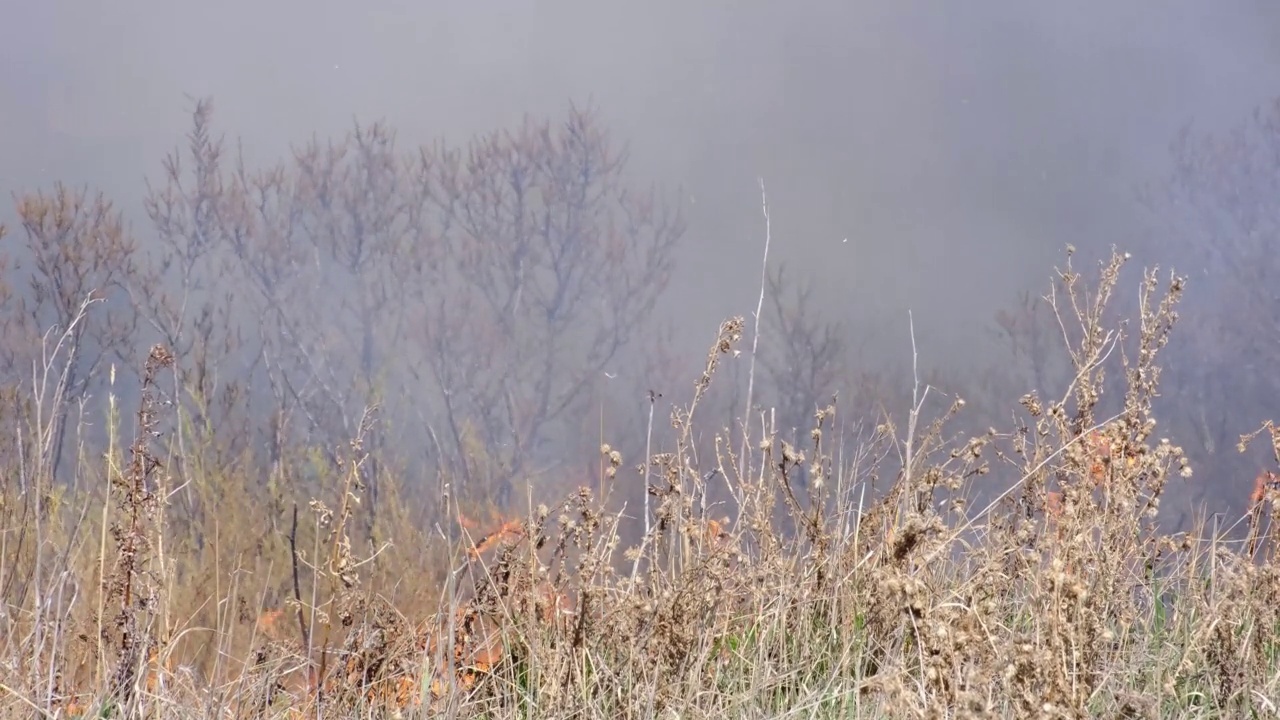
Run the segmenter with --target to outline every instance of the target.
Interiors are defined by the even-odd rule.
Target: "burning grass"
[[[887,417],[864,448],[829,447],[825,439],[839,412],[835,402],[817,410],[806,447],[785,442],[771,422],[753,423],[750,437],[721,428],[713,457],[697,456],[692,442],[699,404],[721,362],[737,353],[746,325],[737,317],[722,324],[689,404],[672,410],[676,445],[642,460],[632,475],[617,450],[601,447],[608,482],[533,501],[521,515],[481,522],[449,496],[443,501],[456,536],[403,520],[387,543],[362,549],[352,542],[352,519],[364,496],[367,454],[359,435],[330,467],[330,496],[311,498],[305,523],[296,507],[274,546],[220,515],[227,528],[194,545],[164,518],[174,476],[147,448],[158,431],[154,398],[145,394],[129,465],[109,454],[110,495],[61,498],[52,487],[3,497],[6,525],[0,538],[5,715],[63,717],[755,717],[1275,717],[1280,696],[1280,573],[1269,538],[1280,494],[1269,470],[1259,476],[1243,543],[1202,524],[1185,533],[1167,534],[1154,521],[1167,481],[1192,475],[1177,443],[1159,436],[1151,405],[1183,281],[1146,273],[1137,317],[1113,327],[1103,321],[1125,257],[1104,263],[1091,290],[1068,262],[1051,298],[1076,374],[1059,398],[1025,397],[1011,428],[970,437],[949,437],[946,423],[965,409],[955,397],[936,418],[924,413],[932,389],[917,387],[904,433]],[[614,500],[610,488],[640,477],[647,483],[649,518]],[[1104,404],[1104,372],[1120,371],[1124,396]],[[157,347],[148,372],[173,360]],[[431,612],[422,611],[431,592],[441,593]],[[1280,458],[1280,430],[1267,431]]]

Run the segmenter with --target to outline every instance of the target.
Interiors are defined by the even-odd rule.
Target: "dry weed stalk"
[[[116,703],[127,708],[138,698],[140,691],[155,692],[157,665],[168,639],[160,635],[157,621],[164,602],[162,591],[165,586],[161,565],[154,554],[163,530],[160,521],[164,485],[157,478],[164,470],[151,448],[152,442],[160,436],[158,408],[167,404],[156,397],[158,373],[173,366],[174,358],[166,347],[156,344],[149,353],[142,373],[142,395],[139,405],[134,439],[130,449],[130,461],[122,474],[112,476],[112,503],[124,517],[111,524],[110,533],[116,547],[116,555],[109,582],[104,590],[106,602],[119,604],[112,622],[111,637],[115,652],[115,667],[110,684],[110,693]]]

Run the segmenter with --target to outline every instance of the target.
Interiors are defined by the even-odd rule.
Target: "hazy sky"
[[[1072,2],[875,0],[830,2],[446,2],[295,0],[200,2],[124,0],[10,0],[0,32],[0,192],[48,185],[58,179],[101,187],[135,213],[143,182],[187,129],[190,96],[214,96],[219,129],[243,137],[253,155],[276,156],[313,133],[340,134],[353,120],[388,119],[406,142],[467,136],[517,122],[524,112],[559,115],[570,101],[594,100],[620,138],[630,143],[637,176],[685,188],[691,225],[670,307],[680,307],[680,332],[704,347],[722,317],[754,307],[762,234],[757,176],[768,183],[774,220],[773,257],[818,280],[830,311],[849,318],[902,319],[914,307],[924,355],[955,355],[958,323],[982,321],[1023,286],[1042,289],[1064,243],[1124,242],[1140,220],[1129,186],[1162,172],[1167,143],[1184,122],[1215,128],[1236,121],[1280,91],[1280,4],[1272,0],[1076,0]]]

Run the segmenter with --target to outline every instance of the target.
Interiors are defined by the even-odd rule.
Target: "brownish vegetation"
[[[680,214],[627,184],[622,161],[590,113],[484,136],[461,149],[440,144],[403,153],[385,126],[360,127],[339,144],[307,143],[286,162],[253,171],[215,140],[202,102],[185,152],[171,156],[146,208],[152,234],[141,244],[106,200],[63,188],[18,200],[24,242],[6,245],[5,276],[29,281],[0,286],[4,420],[13,436],[0,452],[0,706],[5,716],[217,718],[476,717],[1274,717],[1280,692],[1280,580],[1271,528],[1280,509],[1273,469],[1258,475],[1240,533],[1203,520],[1175,532],[1156,521],[1171,486],[1193,482],[1188,454],[1157,430],[1155,404],[1185,279],[1144,270],[1130,318],[1116,312],[1127,256],[1113,252],[1087,281],[1070,252],[1047,297],[997,319],[1035,387],[1003,425],[973,432],[969,404],[910,373],[907,410],[869,415],[828,394],[847,375],[840,327],[823,321],[780,270],[765,276],[771,307],[762,341],[758,406],[736,407],[750,330],[741,316],[722,323],[688,395],[669,399],[646,387],[648,420],[605,435],[597,376],[621,364],[639,372],[664,350],[638,343],[673,264]],[[1266,433],[1280,471],[1280,431],[1269,423],[1239,444]],[[887,376],[859,375],[868,395]]]

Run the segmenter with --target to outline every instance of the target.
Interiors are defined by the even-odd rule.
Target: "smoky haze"
[[[1213,126],[1240,116],[1273,92],[1280,67],[1279,14],[1265,2],[1075,3],[982,2],[760,3],[373,3],[75,3],[60,1],[24,4],[3,34],[3,188],[7,192],[63,180],[100,186],[128,210],[136,209],[143,183],[188,127],[189,95],[216,99],[218,129],[243,138],[251,154],[275,158],[313,134],[339,136],[353,121],[384,118],[408,141],[455,139],[516,123],[524,113],[555,117],[571,102],[595,102],[617,136],[630,144],[635,175],[687,190],[690,230],[669,302],[682,309],[679,334],[700,341],[723,315],[743,312],[753,294],[762,234],[756,177],[764,176],[772,204],[777,256],[817,278],[832,312],[899,318],[910,300],[931,346],[950,345],[948,330],[987,316],[1019,287],[1039,287],[1064,243],[1123,242],[1137,227],[1129,186],[1162,171],[1172,133],[1187,122]]]
[[[287,156],[291,144],[347,132],[354,121],[386,120],[404,142],[463,141],[479,132],[516,125],[524,114],[558,119],[571,103],[597,106],[610,131],[631,148],[629,172],[641,182],[681,188],[688,224],[675,275],[657,313],[674,327],[680,351],[697,360],[722,318],[754,309],[763,239],[759,177],[766,183],[773,225],[772,261],[787,260],[790,274],[814,281],[823,311],[860,332],[885,331],[879,359],[907,358],[906,310],[913,309],[923,362],[952,365],[986,361],[989,344],[973,333],[1022,289],[1043,290],[1064,245],[1124,247],[1145,222],[1131,188],[1167,172],[1171,138],[1189,121],[1202,130],[1226,128],[1276,92],[1280,66],[1280,10],[1263,0],[1033,3],[1021,2],[657,2],[348,3],[331,0],[199,3],[49,1],[12,7],[0,36],[0,189],[7,194],[64,181],[105,190],[140,228],[144,177],[159,177],[161,157],[184,140],[194,96],[215,99],[215,129],[242,140],[250,158]]]

